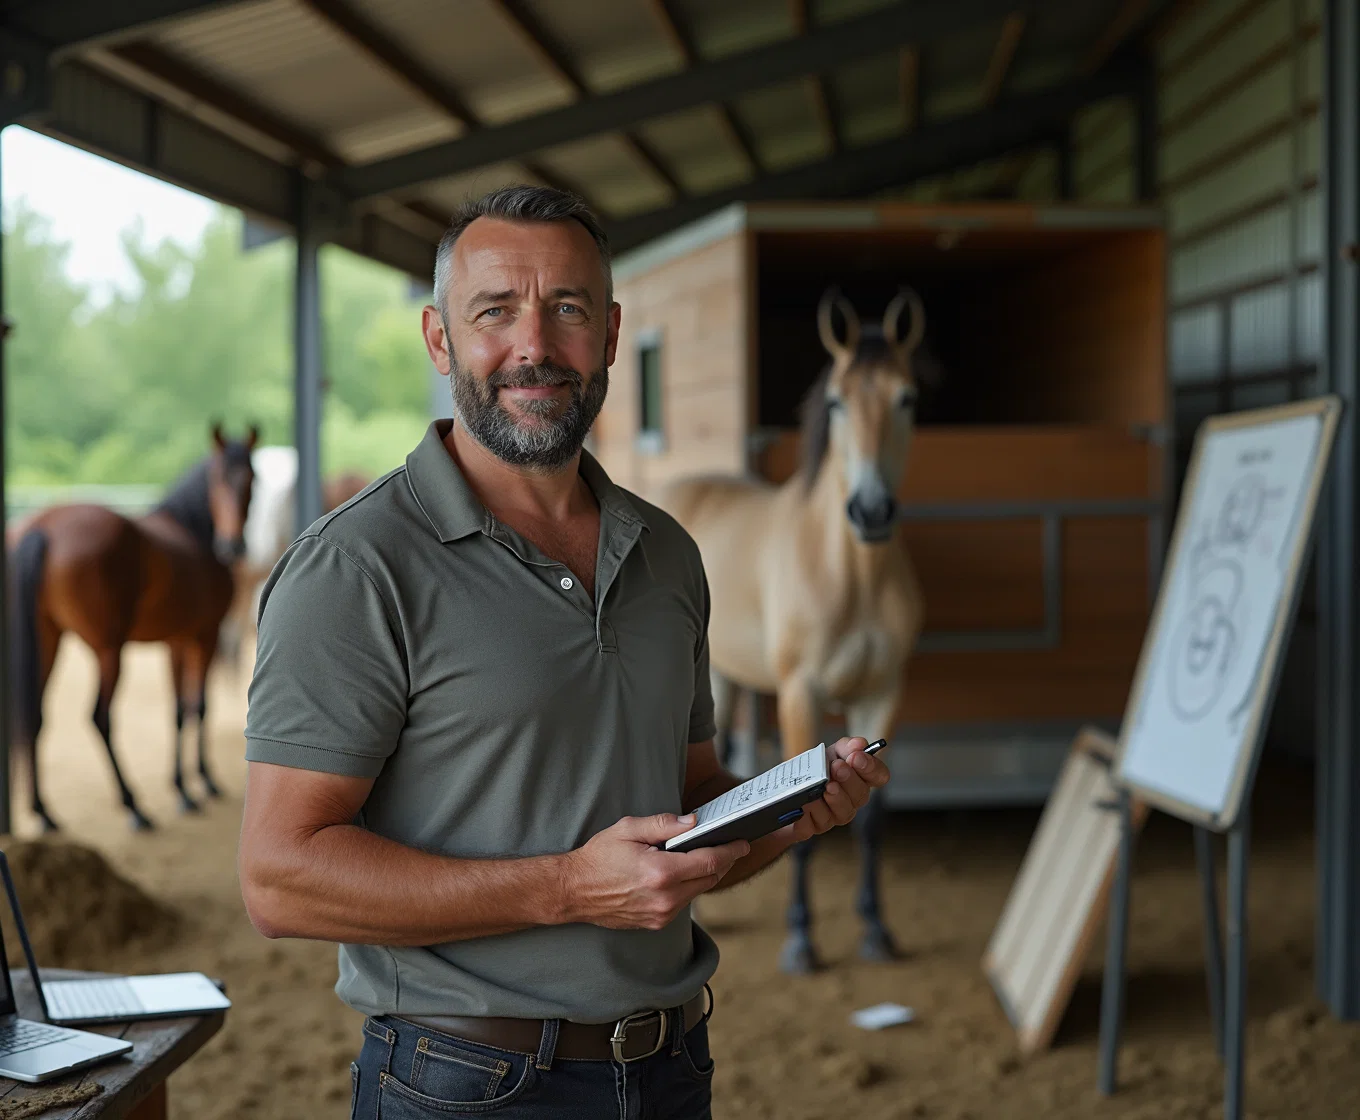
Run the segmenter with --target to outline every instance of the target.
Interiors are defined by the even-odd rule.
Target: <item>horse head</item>
[[[252,425],[245,439],[227,439],[220,424],[213,424],[212,431],[213,450],[208,461],[208,499],[213,531],[213,552],[220,562],[230,565],[241,559],[246,552],[245,529],[254,480],[252,453],[258,439],[258,429]]]
[[[847,516],[861,542],[880,543],[891,539],[897,520],[896,492],[904,472],[914,426],[919,390],[911,359],[924,334],[924,310],[919,296],[910,288],[902,288],[887,307],[880,323],[862,324],[852,304],[834,288],[825,293],[816,312],[820,337],[832,361],[810,399],[808,455],[809,482],[829,458],[829,467],[839,473]],[[845,323],[844,338],[838,336],[832,318],[838,310]],[[903,338],[899,319],[910,308],[909,330]]]

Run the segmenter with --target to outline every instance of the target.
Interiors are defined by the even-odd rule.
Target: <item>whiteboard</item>
[[[1311,539],[1314,516],[1340,410],[1339,398],[1328,398],[1210,418],[1197,433],[1156,606],[1121,730],[1117,780],[1153,805],[1195,823],[1221,831],[1232,827],[1252,777],[1282,655],[1295,611],[1303,558]]]

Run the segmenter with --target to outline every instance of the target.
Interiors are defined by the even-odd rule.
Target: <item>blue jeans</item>
[[[537,1055],[499,1049],[463,1040],[395,1017],[367,1018],[363,1026],[364,1042],[357,1062],[351,1063],[352,1090],[351,1120],[434,1120],[438,1118],[487,1115],[502,1120],[549,1118],[564,1120],[711,1120],[710,1091],[714,1065],[709,1052],[706,1021],[699,1022],[687,1034],[677,1021],[666,1044],[653,1056],[625,1063],[610,1059],[563,1059],[555,1056],[558,1021],[546,1021]]]

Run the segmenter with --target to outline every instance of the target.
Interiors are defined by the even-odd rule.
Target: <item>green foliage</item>
[[[234,433],[258,423],[263,443],[292,442],[292,246],[286,241],[242,252],[239,215],[224,208],[192,250],[171,243],[147,244],[140,228],[124,232],[124,247],[140,290],[94,309],[88,292],[66,275],[67,246],[54,240],[47,222],[22,204],[7,216],[4,247],[6,310],[15,325],[6,348],[9,479],[20,484],[167,484],[208,450],[210,424],[220,420]],[[323,471],[357,470],[375,476],[401,463],[429,423],[429,365],[420,334],[420,302],[408,298],[404,276],[330,246],[321,255],[324,349],[329,386],[323,424]]]

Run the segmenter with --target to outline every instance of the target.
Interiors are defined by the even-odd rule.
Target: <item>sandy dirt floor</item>
[[[1121,1064],[1122,1093],[1107,1101],[1095,1092],[1100,940],[1052,1051],[1024,1063],[1016,1059],[1013,1035],[978,965],[1037,819],[1037,810],[902,814],[891,819],[883,875],[888,916],[905,956],[887,966],[862,963],[854,956],[859,930],[851,908],[857,856],[849,835],[827,837],[813,862],[816,936],[828,969],[812,978],[786,978],[775,969],[789,880],[783,866],[733,891],[704,900],[702,918],[722,946],[713,1032],[716,1116],[941,1120],[1000,1118],[1187,1120],[1221,1116],[1221,1069],[1215,1057],[1205,1003],[1197,888],[1188,828],[1155,816],[1138,846],[1131,929],[1127,1040]],[[33,876],[72,882],[84,909],[48,907],[38,920],[44,964],[129,971],[199,969],[225,979],[235,1003],[222,1032],[169,1082],[173,1118],[341,1118],[348,1115],[348,1064],[357,1051],[359,1018],[334,998],[335,950],[326,944],[266,940],[255,933],[244,914],[234,866],[244,772],[242,736],[246,679],[222,667],[213,678],[209,715],[212,760],[227,795],[197,817],[178,814],[170,786],[172,719],[165,654],[159,646],[129,647],[113,716],[115,741],[143,808],[161,827],[150,835],[130,832],[89,714],[94,694],[93,658],[73,640],[63,649],[47,700],[41,768],[47,805],[69,840],[97,848],[126,882],[93,892],[88,856],[65,862],[59,853],[23,854],[23,840],[9,843]],[[1360,1118],[1360,1026],[1331,1021],[1313,999],[1313,865],[1310,774],[1276,762],[1263,771],[1252,851],[1248,1103],[1251,1118]],[[913,1006],[917,1021],[876,1034],[849,1025],[850,1011],[886,999]],[[16,827],[21,838],[35,836],[23,762],[16,765]],[[138,904],[136,888],[156,902]]]

